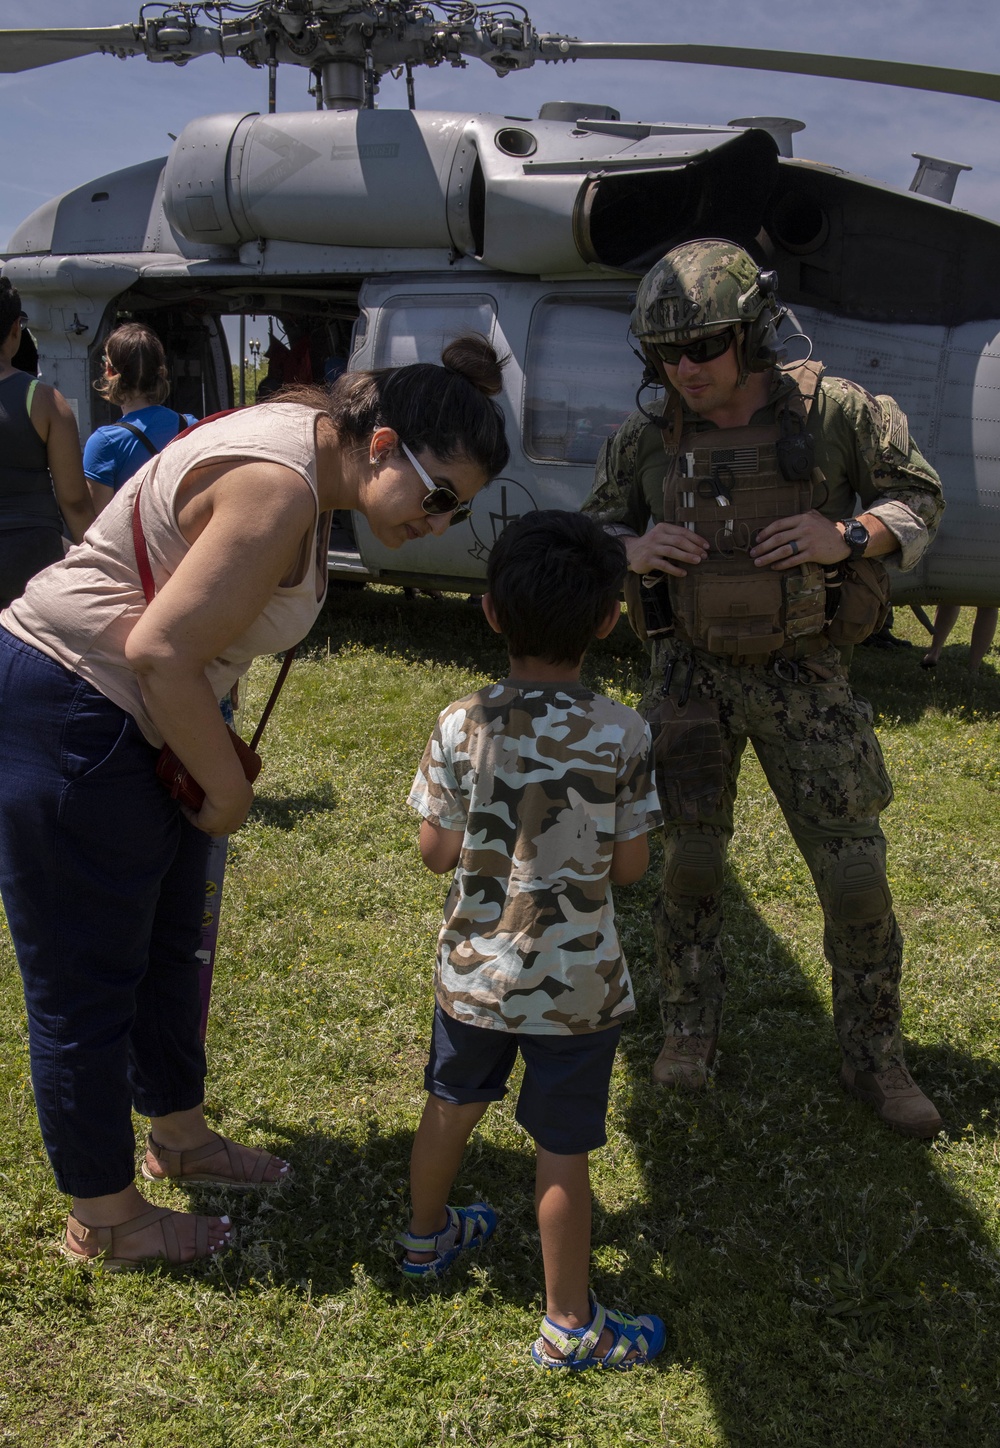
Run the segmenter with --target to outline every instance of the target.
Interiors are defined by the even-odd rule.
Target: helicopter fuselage
[[[168,156],[100,178],[48,203],[21,224],[8,247],[3,269],[19,289],[39,350],[41,373],[73,402],[83,435],[114,416],[94,390],[106,335],[125,317],[142,317],[162,335],[172,364],[172,406],[203,415],[233,403],[233,380],[223,318],[274,319],[285,345],[271,349],[273,377],[328,379],[341,370],[438,359],[444,341],[467,330],[482,331],[511,356],[503,398],[512,450],[509,468],[477,500],[470,520],[441,537],[390,552],[376,542],[360,517],[342,520],[331,558],[335,575],[480,592],[490,547],[505,523],[530,507],[577,507],[589,490],[599,446],[632,409],[642,370],[627,343],[630,300],[638,276],[672,244],[696,235],[729,236],[778,271],[780,293],[793,311],[785,332],[804,331],[829,371],[898,398],[920,447],[942,474],[949,509],[934,547],[914,573],[894,576],[894,596],[909,601],[987,604],[1000,600],[1000,318],[993,281],[1000,261],[1000,226],[933,200],[788,157],[760,127],[701,127],[620,121],[607,107],[544,106],[540,118],[369,109],[204,117],[187,125]]]

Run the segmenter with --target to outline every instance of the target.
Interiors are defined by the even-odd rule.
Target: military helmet
[[[655,351],[655,344],[690,341],[728,325],[736,327],[741,371],[763,370],[774,364],[775,323],[779,316],[773,297],[776,280],[774,273],[761,270],[746,251],[734,243],[719,238],[688,241],[672,249],[646,273],[639,285],[629,328],[647,353]]]

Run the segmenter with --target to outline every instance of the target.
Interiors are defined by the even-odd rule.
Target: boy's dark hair
[[[581,513],[558,510],[537,510],[524,515],[506,527],[489,555],[487,585],[501,629],[512,657],[534,656],[554,664],[579,662],[620,595],[627,565],[626,551],[619,538],[607,534],[593,519]]]

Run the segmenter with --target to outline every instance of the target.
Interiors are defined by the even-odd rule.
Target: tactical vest
[[[790,645],[798,651],[812,651],[800,642],[820,635],[826,624],[826,582],[823,566],[810,562],[782,571],[757,568],[748,553],[761,529],[776,520],[809,511],[825,486],[822,474],[813,466],[806,424],[823,369],[820,363],[807,363],[789,371],[797,389],[779,402],[775,422],[730,429],[710,429],[663,436],[668,463],[664,484],[664,519],[698,533],[710,544],[708,556],[682,578],[668,579],[676,635],[699,649],[741,661],[759,661]]]

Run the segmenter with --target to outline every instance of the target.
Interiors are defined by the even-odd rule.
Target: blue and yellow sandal
[[[662,1351],[666,1336],[665,1324],[659,1317],[651,1315],[636,1316],[601,1306],[591,1291],[589,1298],[593,1314],[591,1322],[582,1329],[566,1329],[544,1317],[539,1337],[533,1345],[531,1352],[534,1363],[544,1368],[579,1371],[594,1367],[625,1372],[650,1361]],[[604,1329],[608,1329],[615,1335],[612,1345],[603,1356],[598,1356],[596,1350]],[[545,1351],[545,1342],[563,1356],[555,1357]]]
[[[443,1275],[462,1252],[479,1248],[493,1236],[497,1225],[497,1214],[487,1203],[480,1201],[467,1208],[446,1207],[447,1223],[438,1233],[420,1238],[407,1232],[396,1233],[394,1243],[405,1251],[399,1268],[406,1276],[417,1278]],[[436,1253],[436,1258],[425,1262],[412,1262],[405,1257],[406,1251]]]

